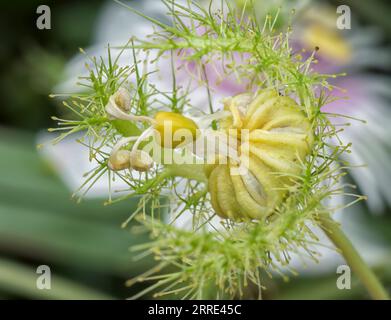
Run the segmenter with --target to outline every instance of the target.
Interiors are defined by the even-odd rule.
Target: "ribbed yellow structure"
[[[261,220],[272,214],[277,205],[282,201],[286,193],[286,187],[294,183],[294,177],[301,173],[303,162],[310,151],[313,140],[313,135],[310,121],[294,100],[288,97],[281,96],[274,90],[261,91],[256,94],[241,94],[225,100],[225,109],[230,111],[232,116],[220,121],[220,128],[230,135],[234,134],[238,142],[238,155],[241,163],[247,163],[248,170],[242,174],[233,174],[232,168],[239,166],[238,162],[228,159],[225,165],[217,162],[208,166],[206,171],[209,181],[208,185],[213,208],[220,217],[237,221],[252,219]],[[243,129],[247,129],[247,144],[244,140]]]

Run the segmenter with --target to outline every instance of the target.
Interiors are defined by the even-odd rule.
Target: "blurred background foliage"
[[[1,2],[0,35],[0,191],[0,298],[109,299],[122,299],[132,295],[132,291],[140,290],[139,285],[129,289],[123,285],[127,279],[140,273],[151,265],[150,260],[134,261],[128,249],[133,244],[147,241],[147,236],[134,234],[120,227],[132,211],[133,202],[122,202],[114,206],[104,207],[102,199],[88,200],[78,204],[70,200],[71,190],[67,189],[50,165],[43,160],[36,151],[36,133],[53,125],[50,116],[60,114],[59,107],[55,101],[48,98],[54,86],[61,81],[65,64],[80,48],[91,45],[96,19],[104,2],[96,0],[82,1],[69,0],[47,1],[52,13],[52,29],[39,31],[35,25],[37,16],[36,9],[42,2],[33,0]],[[317,299],[360,298],[366,297],[358,285],[354,291],[340,291],[335,288],[335,273],[294,278],[288,284],[278,280],[273,281],[265,294],[265,298],[313,298]],[[347,0],[339,2],[351,6],[356,18],[366,25],[375,25],[384,30],[386,46],[391,41],[391,3],[386,0],[369,1]],[[367,211],[360,217],[366,226],[384,235],[386,240],[391,244],[391,215],[373,216]],[[52,271],[52,290],[37,290],[35,285],[37,265],[48,264]],[[391,269],[386,266],[378,266],[378,272],[389,285],[391,284]],[[387,74],[386,70],[374,70],[378,73]],[[247,297],[252,297],[250,289]]]

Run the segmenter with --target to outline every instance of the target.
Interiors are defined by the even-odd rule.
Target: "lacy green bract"
[[[148,17],[121,3],[126,8],[144,17],[156,26],[156,31],[147,39],[131,39],[120,51],[131,50],[134,60],[132,65],[120,67],[108,48],[108,61],[90,56],[89,76],[80,82],[87,90],[82,94],[72,96],[63,104],[75,115],[71,120],[57,119],[59,127],[52,130],[64,130],[56,142],[75,132],[84,132],[84,137],[78,141],[90,149],[90,160],[97,163],[96,169],[86,174],[86,181],[74,195],[80,197],[107,172],[109,179],[109,204],[135,197],[139,198],[139,206],[129,219],[137,217],[143,229],[151,233],[152,241],[131,249],[140,252],[140,256],[154,255],[158,262],[156,267],[128,282],[128,286],[140,281],[153,281],[152,285],[132,298],[137,298],[152,291],[158,296],[177,294],[184,298],[205,298],[212,287],[218,297],[240,297],[249,283],[254,283],[261,293],[263,270],[266,274],[279,273],[284,277],[288,276],[280,270],[286,268],[295,274],[289,265],[292,255],[318,260],[315,247],[320,242],[310,229],[319,224],[319,215],[332,213],[333,208],[328,208],[325,201],[330,197],[344,195],[344,187],[340,181],[348,164],[340,162],[340,155],[348,151],[349,147],[338,140],[338,131],[321,108],[334,98],[328,94],[333,88],[326,79],[337,76],[314,73],[311,66],[315,61],[316,50],[306,59],[292,49],[289,38],[290,30],[279,32],[274,29],[278,16],[267,16],[261,24],[251,14],[251,0],[241,10],[231,7],[228,0],[220,10],[214,12],[193,1],[184,6],[174,1],[163,0],[172,19],[169,25]],[[300,156],[296,158],[301,170],[279,170],[274,178],[281,182],[270,187],[267,194],[277,198],[262,219],[253,219],[250,208],[243,213],[222,211],[219,215],[228,217],[218,223],[212,222],[216,214],[216,202],[222,206],[218,199],[224,182],[211,191],[204,165],[156,165],[143,174],[133,170],[111,171],[108,165],[110,155],[106,150],[113,148],[121,138],[141,135],[149,126],[145,123],[109,118],[105,109],[111,97],[124,86],[131,94],[129,112],[134,115],[151,117],[159,111],[167,111],[190,115],[195,109],[188,97],[192,86],[178,86],[176,79],[177,70],[186,63],[192,63],[200,77],[188,76],[193,86],[203,86],[210,103],[207,109],[198,111],[211,116],[223,108],[212,104],[213,91],[210,86],[205,66],[218,66],[223,72],[222,77],[232,77],[239,82],[247,82],[246,94],[253,94],[262,90],[273,93],[279,99],[289,99],[290,105],[301,118],[310,142],[299,149]],[[172,90],[168,92],[160,89],[149,80],[159,71],[160,61],[171,64]],[[129,185],[125,195],[113,198],[110,183],[114,176]],[[174,222],[184,214],[192,217],[192,231],[177,227]],[[210,125],[215,130],[222,130],[224,121],[212,121]],[[363,197],[351,194],[354,203]],[[251,219],[232,219],[243,214]],[[123,148],[132,148],[132,141]],[[131,75],[135,81],[128,81]]]

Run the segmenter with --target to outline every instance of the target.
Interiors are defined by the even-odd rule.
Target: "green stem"
[[[334,244],[341,252],[346,261],[366,288],[373,299],[380,300],[390,300],[387,292],[374,273],[365,262],[354,247],[350,241],[343,232],[338,224],[327,214],[324,214],[319,216],[322,227],[327,235]]]
[[[204,168],[205,166],[202,164],[171,164],[165,166],[166,174],[170,176],[177,177],[181,177],[205,183],[208,181],[206,175],[205,177]]]

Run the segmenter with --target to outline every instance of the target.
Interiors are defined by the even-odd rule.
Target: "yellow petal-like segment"
[[[232,220],[236,220],[242,216],[240,206],[236,199],[235,190],[230,177],[229,170],[229,166],[222,165],[217,168],[218,170],[217,186],[219,191],[217,195],[219,204],[224,213]]]
[[[214,167],[209,176],[208,185],[209,191],[211,198],[211,203],[215,211],[220,217],[225,218],[229,218],[221,208],[218,201],[218,195],[219,189],[217,183],[218,185],[218,176],[219,172],[218,167]]]
[[[239,205],[241,210],[248,218],[255,219],[261,219],[264,213],[264,208],[257,203],[251,196],[248,189],[245,185],[240,175],[232,175],[231,178],[234,187],[236,200]]]

